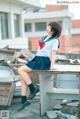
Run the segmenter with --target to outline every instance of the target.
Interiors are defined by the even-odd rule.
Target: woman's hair
[[[62,29],[60,24],[56,22],[51,22],[47,25],[50,26],[51,26],[51,31],[53,32],[52,37],[59,37],[61,34],[61,29]]]

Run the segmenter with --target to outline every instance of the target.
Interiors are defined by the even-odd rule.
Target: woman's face
[[[51,30],[51,26],[49,24],[47,27],[47,32],[48,34],[52,34],[53,32]]]

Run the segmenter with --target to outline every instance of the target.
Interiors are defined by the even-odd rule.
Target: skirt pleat
[[[49,57],[37,56],[35,56],[32,60],[27,63],[26,66],[27,66],[32,69],[35,70],[49,70],[50,68],[50,66],[51,62]]]

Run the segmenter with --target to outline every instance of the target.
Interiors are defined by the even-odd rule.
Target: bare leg
[[[21,89],[22,93],[21,100],[21,105],[19,109],[17,110],[19,111],[25,108],[25,107],[30,105],[30,102],[28,101],[26,96],[28,91],[27,90],[27,86],[31,84],[32,83],[28,73],[33,69],[31,69],[25,66],[23,66],[19,68],[18,67],[17,71],[20,76],[21,82]]]
[[[27,86],[25,82],[23,82],[25,81],[21,79],[21,84],[22,96],[25,96],[27,93]]]
[[[32,70],[26,67],[27,66],[23,66],[19,68],[18,67],[18,72],[21,78],[19,79],[21,79],[21,83],[22,95],[26,95],[27,93],[27,85],[31,84],[32,83],[28,73]]]
[[[28,73],[30,73],[32,69],[30,69],[30,68],[26,66],[21,66],[23,67],[18,68],[18,72],[21,77],[21,82],[22,88],[21,86],[22,90],[22,96],[25,96],[26,97],[27,92],[28,92],[26,88],[28,86],[30,91],[30,95],[29,95],[28,99],[33,99],[38,91],[40,90],[36,88],[35,88],[30,78],[30,74]]]

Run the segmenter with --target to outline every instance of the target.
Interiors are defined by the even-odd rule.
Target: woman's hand
[[[54,66],[56,65],[52,66],[51,65],[50,70],[54,70],[55,71],[56,70],[56,66]]]
[[[56,51],[52,51],[51,54],[51,65],[50,70],[56,70],[56,69],[55,61]]]

